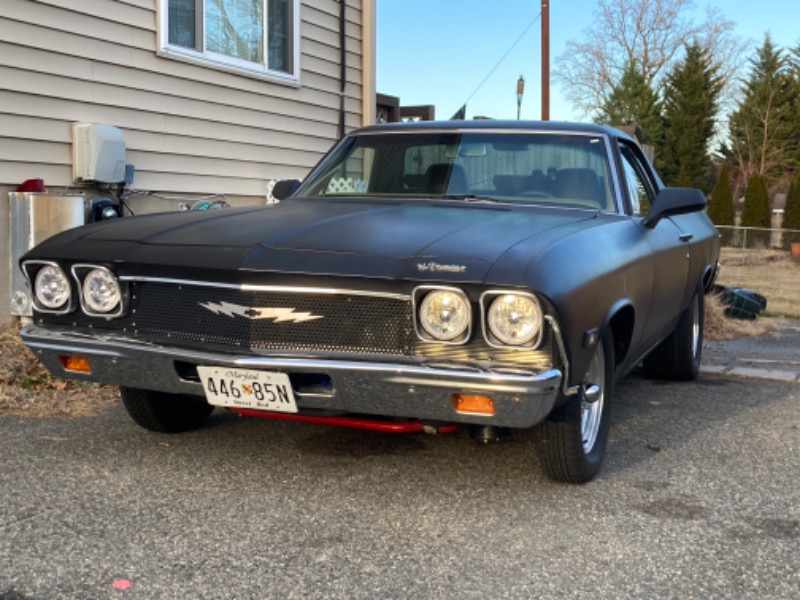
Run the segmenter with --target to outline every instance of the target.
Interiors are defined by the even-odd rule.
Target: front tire
[[[702,287],[699,287],[692,299],[690,305],[681,316],[674,331],[644,359],[645,376],[652,379],[687,381],[695,379],[699,375],[702,353],[704,322],[704,295]]]
[[[172,394],[134,388],[120,387],[120,395],[124,406],[129,415],[137,424],[146,429],[153,431],[167,433],[177,433],[197,429],[203,425],[214,408],[201,398],[193,396]]]
[[[569,483],[586,483],[595,477],[600,470],[605,453],[610,423],[610,410],[614,389],[614,356],[612,335],[609,329],[602,337],[596,348],[585,377],[585,383],[596,385],[600,390],[595,402],[589,402],[580,394],[572,396],[549,416],[546,421],[538,426],[538,448],[543,470],[552,480]]]

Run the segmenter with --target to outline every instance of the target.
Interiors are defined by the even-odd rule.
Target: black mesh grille
[[[410,299],[342,294],[321,294],[278,291],[252,291],[148,282],[135,284],[133,292],[133,328],[138,335],[164,337],[203,343],[263,350],[312,351],[354,353],[408,355],[413,354],[414,334]],[[267,313],[270,318],[253,318]]]
[[[406,356],[410,360],[477,363],[487,366],[551,367],[556,355],[553,337],[548,327],[538,350],[490,348],[483,339],[478,318],[479,308],[473,304],[474,317],[472,340],[463,345],[433,344],[419,340],[414,331],[411,300],[400,297],[360,295],[356,293],[328,294],[310,292],[246,291],[209,286],[183,285],[159,282],[131,282],[131,310],[123,317],[108,320],[88,317],[79,312],[64,315],[42,314],[37,316],[38,322],[97,331],[113,331],[157,344],[223,351],[252,350],[258,352],[301,352],[305,354]],[[249,313],[252,317],[259,310],[283,309],[284,321],[273,318],[252,319],[235,312]],[[304,313],[322,318],[304,320]]]

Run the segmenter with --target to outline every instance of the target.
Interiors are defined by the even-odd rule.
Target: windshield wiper
[[[440,197],[447,200],[455,200],[473,203],[497,203],[506,204],[509,202],[493,197],[468,194],[465,195],[461,194],[445,194]]]

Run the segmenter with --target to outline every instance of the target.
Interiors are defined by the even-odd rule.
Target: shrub
[[[677,187],[687,187],[689,188],[694,187],[692,180],[689,174],[683,165],[681,165],[678,175],[677,182]]]
[[[711,200],[708,207],[708,213],[709,217],[715,225],[725,225],[730,226],[734,225],[734,212],[733,197],[730,183],[729,170],[726,162],[722,167],[719,177],[716,184],[713,189]]]
[[[771,228],[771,213],[767,188],[763,175],[755,174],[750,177],[747,185],[741,221],[743,227]],[[758,244],[768,248],[770,240],[770,231],[755,231],[747,233],[749,247]]]
[[[713,189],[711,199],[708,206],[708,216],[715,225],[722,226],[731,226],[735,224],[734,217],[734,211],[733,196],[730,184],[729,169],[727,163],[724,163],[720,172],[719,177]],[[722,237],[722,243],[727,246],[732,244],[734,232],[732,229],[722,229],[720,233]]]
[[[785,210],[783,218],[782,227],[785,229],[800,230],[800,170],[798,170],[792,179],[786,199]],[[791,242],[800,242],[800,233],[784,234],[784,240],[787,246]]]

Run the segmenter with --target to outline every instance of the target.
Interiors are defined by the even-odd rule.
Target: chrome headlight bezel
[[[495,348],[510,349],[535,349],[539,347],[543,338],[544,326],[544,315],[540,301],[533,293],[516,290],[488,290],[481,295],[482,328],[484,337],[488,345]],[[533,330],[520,338],[523,341],[515,341],[504,333],[497,330],[492,324],[492,314],[497,302],[501,302],[503,298],[511,296],[517,298],[522,298],[530,302],[533,314],[532,318]]]
[[[23,263],[22,268],[24,273],[28,280],[34,308],[39,312],[54,314],[66,314],[75,309],[74,295],[75,296],[71,281],[65,270],[56,261],[32,260]],[[59,275],[66,288],[66,294],[61,302],[50,304],[42,300],[40,279],[46,272],[52,272]]]
[[[412,295],[414,308],[414,327],[418,338],[424,341],[452,345],[463,345],[469,341],[472,331],[472,307],[468,297],[464,291],[454,287],[431,285],[426,285],[415,288]],[[464,324],[454,331],[443,336],[436,334],[435,329],[427,320],[424,324],[423,309],[433,299],[432,294],[452,294],[451,298],[455,298],[464,312],[463,317]]]
[[[78,282],[80,302],[82,311],[88,316],[110,319],[124,315],[127,310],[127,285],[123,284],[112,270],[102,265],[80,263],[72,266],[71,270],[74,278]],[[95,277],[106,278],[106,282],[111,282],[116,289],[116,302],[106,310],[102,310],[87,294],[87,280],[93,273]]]

